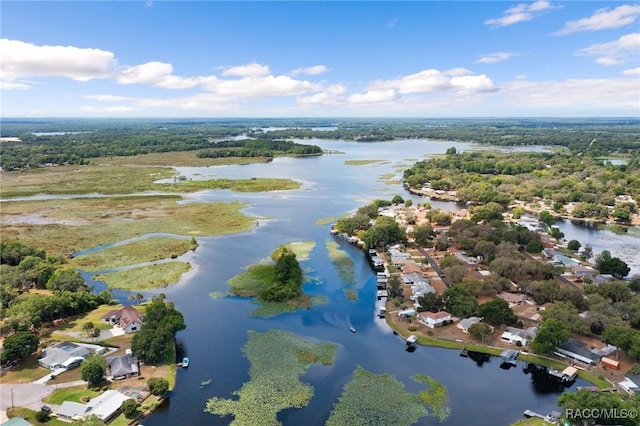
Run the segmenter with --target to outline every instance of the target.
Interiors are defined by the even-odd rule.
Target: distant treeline
[[[320,153],[320,148],[302,145],[276,148],[267,147],[266,140],[279,144],[293,144],[285,141],[292,139],[325,139],[363,142],[386,141],[401,139],[428,139],[469,142],[504,146],[533,145],[562,146],[576,154],[580,153],[594,157],[618,153],[627,154],[640,149],[640,120],[628,119],[476,119],[338,119],[203,119],[161,120],[157,119],[123,120],[63,120],[49,119],[31,120],[5,120],[1,121],[0,132],[3,137],[19,137],[22,142],[2,142],[1,166],[6,170],[54,164],[85,164],[88,159],[109,156],[127,156],[151,153],[221,148],[223,143],[225,148],[243,148],[235,156],[262,156],[266,153],[277,155],[276,151],[292,155],[310,155]],[[223,140],[245,134],[250,142]],[[211,152],[212,157],[224,154]],[[242,143],[256,144],[251,148]]]
[[[196,155],[201,158],[240,157],[272,157],[277,154],[284,155],[315,155],[322,154],[322,149],[315,145],[308,145],[300,144],[289,141],[249,139],[247,140],[240,140],[222,141],[215,143],[215,149],[200,152]]]
[[[49,165],[76,164],[86,164],[90,158],[117,156],[130,156],[142,154],[212,149],[202,157],[233,156],[264,156],[269,152],[271,157],[278,154],[285,155],[308,155],[322,153],[321,149],[316,146],[298,144],[288,141],[258,140],[247,140],[214,142],[221,135],[228,137],[238,132],[235,128],[230,129],[231,135],[221,129],[208,129],[206,134],[197,132],[194,128],[184,129],[158,127],[152,128],[118,129],[101,129],[76,133],[35,135],[31,133],[20,134],[21,142],[2,142],[2,155],[0,165],[6,171]],[[232,155],[217,155],[214,150],[225,147],[246,148],[242,151],[236,152]]]

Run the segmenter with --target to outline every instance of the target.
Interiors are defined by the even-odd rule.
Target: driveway
[[[6,410],[13,406],[29,408],[38,412],[43,404],[42,399],[45,398],[55,390],[55,386],[33,383],[25,384],[3,384],[0,388],[0,410]],[[59,406],[51,406],[56,411]]]
[[[65,334],[69,335],[78,339],[86,341],[100,341],[108,339],[112,337],[123,335],[126,334],[122,328],[115,327],[110,329],[104,330],[100,330],[100,335],[94,338],[87,338],[84,332],[65,332]]]

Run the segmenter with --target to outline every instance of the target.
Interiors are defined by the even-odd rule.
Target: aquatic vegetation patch
[[[227,281],[227,283],[231,288],[229,293],[240,296],[256,296],[262,291],[268,287],[275,278],[275,271],[272,264],[256,264],[248,267],[247,271],[236,275]]]
[[[445,420],[450,416],[451,409],[448,403],[446,387],[431,377],[426,375],[417,375],[411,378],[419,383],[425,383],[429,385],[429,390],[421,391],[419,394],[420,400],[430,408],[434,416],[439,418],[441,422]]]
[[[378,425],[382,426],[391,425],[410,425],[416,423],[420,418],[429,415],[418,395],[406,391],[403,384],[392,376],[387,374],[374,374],[358,366],[354,372],[351,381],[346,384],[326,423],[327,426],[363,426]]]
[[[313,241],[300,241],[296,242],[291,242],[285,246],[290,249],[295,253],[298,261],[304,261],[309,259],[311,251],[315,248],[316,243]]]
[[[211,384],[212,382],[211,378],[206,380],[202,381],[200,385],[200,387],[201,389]]]
[[[338,217],[328,217],[324,218],[320,218],[315,221],[314,224],[320,226],[326,225],[330,223],[333,223],[339,219]]]
[[[191,266],[189,263],[177,261],[170,261],[170,262],[148,265],[116,272],[95,275],[93,279],[104,282],[111,288],[130,290],[142,290],[160,288],[178,283],[182,275],[190,270]]]
[[[353,261],[347,253],[347,252],[339,248],[339,244],[331,239],[326,239],[325,244],[333,265],[336,269],[340,278],[344,285],[345,294],[349,300],[357,300],[358,298],[357,292],[355,289],[355,265]]]
[[[236,192],[264,192],[280,190],[292,190],[301,188],[301,183],[290,179],[274,178],[251,178],[249,179],[219,179],[196,181],[186,181],[173,184],[156,184],[155,190],[161,190],[169,192],[192,192],[206,190],[216,190],[227,189]]]
[[[78,256],[69,261],[70,266],[75,269],[81,269],[87,271],[95,271],[118,268],[119,267],[175,257],[182,255],[190,250],[194,249],[193,243],[187,238],[181,238],[151,237],[121,245],[111,247],[84,255]]]
[[[249,339],[243,348],[243,353],[250,363],[250,381],[245,383],[240,390],[233,392],[237,399],[228,399],[214,397],[208,400],[205,411],[220,416],[235,416],[230,424],[235,426],[244,425],[258,426],[263,425],[278,425],[277,415],[280,411],[291,408],[299,408],[307,406],[314,393],[313,387],[298,380],[308,367],[315,364],[333,365],[338,346],[327,342],[314,343],[294,334],[279,330],[271,330],[264,333],[249,331]]]
[[[345,160],[344,164],[347,165],[357,166],[368,165],[378,163],[383,163],[387,162],[385,160],[377,159],[365,159],[363,160]]]
[[[216,299],[222,298],[226,296],[226,294],[222,292],[211,292],[209,295],[211,298]]]
[[[282,245],[271,253],[271,259],[265,259],[258,264],[249,266],[245,272],[236,275],[227,281],[230,287],[230,294],[239,296],[252,297],[259,307],[250,315],[264,317],[271,317],[286,312],[291,312],[301,308],[309,308],[311,304],[309,297],[302,291],[302,286],[306,281],[308,276],[304,274],[301,267],[297,273],[295,281],[300,283],[300,287],[295,287],[289,278],[281,284],[278,279],[277,266],[283,253],[295,254],[294,259],[298,258],[298,252],[304,259],[308,259],[309,254],[315,246],[315,242],[295,242],[288,245]],[[278,297],[284,294],[285,297]]]

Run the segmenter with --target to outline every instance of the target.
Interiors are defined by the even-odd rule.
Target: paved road
[[[417,249],[428,261],[434,270],[441,278],[443,282],[447,288],[451,286],[450,281],[445,277],[443,272],[436,261],[421,247],[417,245],[412,246]]]
[[[41,399],[45,398],[55,390],[55,386],[33,383],[25,384],[3,384],[0,387],[0,409],[5,410],[13,406],[29,408],[38,412],[43,404]]]

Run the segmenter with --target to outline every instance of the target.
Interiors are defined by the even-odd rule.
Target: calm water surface
[[[355,262],[358,300],[354,302],[344,298],[343,285],[325,249],[330,226],[313,224],[319,219],[343,215],[376,198],[390,199],[395,194],[410,197],[399,184],[389,184],[381,179],[382,175],[401,177],[403,170],[418,160],[455,146],[458,151],[476,149],[474,144],[415,140],[365,144],[314,140],[305,142],[340,151],[346,154],[299,159],[279,158],[268,164],[225,167],[178,168],[179,173],[195,180],[213,177],[247,178],[252,177],[289,177],[305,183],[300,190],[253,194],[211,191],[188,195],[183,202],[242,201],[248,203],[244,213],[260,217],[258,226],[245,234],[199,239],[200,247],[186,258],[196,265],[195,274],[178,284],[162,290],[184,315],[188,328],[177,335],[180,346],[191,362],[189,369],[178,371],[176,387],[167,406],[145,420],[144,425],[224,425],[233,420],[203,413],[207,399],[213,396],[228,398],[248,380],[249,363],[240,352],[247,339],[247,330],[285,329],[308,339],[334,342],[339,348],[334,366],[313,366],[301,379],[315,387],[315,394],[308,407],[283,411],[278,418],[286,425],[322,425],[357,365],[373,372],[391,374],[405,384],[407,390],[417,392],[426,388],[410,379],[414,374],[427,374],[447,386],[452,415],[442,424],[487,426],[506,425],[521,417],[524,410],[529,409],[545,414],[556,408],[555,402],[560,392],[525,374],[523,362],[508,370],[501,369],[498,357],[481,361],[460,357],[457,351],[420,346],[414,353],[405,352],[404,342],[387,327],[384,321],[375,317],[375,278],[361,251],[336,238]],[[327,296],[328,304],[267,319],[249,316],[257,305],[243,298],[211,298],[211,292],[228,292],[227,280],[269,255],[279,244],[295,241],[315,241],[316,248],[302,265],[315,280],[304,288],[308,293]],[[364,166],[347,166],[345,160],[384,160]],[[428,425],[441,424],[436,418],[422,418],[419,424]],[[453,209],[455,204],[432,202],[434,207]],[[349,332],[350,324],[357,329],[356,335]],[[126,300],[126,293],[119,292],[115,295]],[[208,379],[212,384],[200,387]]]

